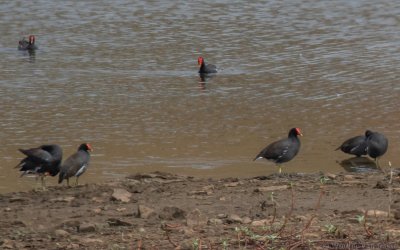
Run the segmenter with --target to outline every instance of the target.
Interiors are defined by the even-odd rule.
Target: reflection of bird
[[[37,148],[25,149],[20,149],[18,150],[27,156],[22,160],[20,162],[16,167],[20,167],[20,171],[22,171],[21,177],[27,174],[31,173],[41,176],[42,188],[45,188],[44,178],[46,175],[55,176],[59,173],[61,161],[62,161],[62,150],[60,146],[56,145],[43,145]]]
[[[375,159],[376,164],[379,169],[380,167],[378,158],[386,153],[386,152],[388,148],[388,139],[382,134],[377,132],[373,132],[368,130],[366,131],[367,143],[367,152],[370,157]]]
[[[210,64],[206,64],[204,58],[200,56],[199,58],[198,56],[199,73],[202,74],[206,74],[217,73],[217,69],[215,65]]]
[[[351,172],[364,172],[377,169],[377,167],[374,161],[373,162],[370,158],[364,157],[352,157],[339,162],[338,162],[346,171]]]
[[[92,151],[92,148],[90,144],[86,143],[79,145],[78,151],[65,160],[61,167],[59,178],[59,183],[61,183],[65,179],[67,180],[67,184],[69,187],[69,178],[75,176],[76,178],[75,186],[79,185],[78,184],[78,180],[79,176],[83,174],[86,170],[89,164],[90,158],[90,153],[87,151]]]
[[[280,164],[292,160],[296,156],[299,151],[301,145],[299,140],[298,135],[302,136],[300,128],[293,128],[289,131],[288,138],[273,142],[263,149],[254,159],[255,161],[259,158],[264,158],[271,161],[276,163],[279,168],[279,173],[281,173],[281,168]]]
[[[24,37],[23,39],[19,41],[18,50],[30,50],[28,51],[36,50],[37,48],[37,46],[35,44],[35,37],[34,35],[30,35],[27,42]]]
[[[343,142],[341,146],[340,146],[335,150],[339,150],[339,149],[345,153],[355,155],[358,157],[362,156],[367,154],[367,147],[366,136],[362,135],[360,136],[356,136],[349,139]]]

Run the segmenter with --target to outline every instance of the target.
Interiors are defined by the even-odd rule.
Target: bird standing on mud
[[[254,161],[260,158],[264,158],[271,161],[276,163],[276,165],[279,169],[279,173],[281,173],[281,163],[287,162],[291,160],[296,156],[299,151],[301,143],[298,137],[299,135],[302,136],[300,128],[292,128],[289,132],[287,138],[274,142],[270,144],[261,151],[254,159]]]
[[[45,176],[49,175],[52,176],[56,176],[59,172],[63,154],[60,146],[55,144],[51,144],[49,145],[43,145],[39,147],[35,148],[25,149],[20,149],[18,150],[26,156],[26,157],[20,161],[20,163],[15,167],[18,168],[19,167],[22,172],[21,177],[27,174],[33,174],[40,176],[43,190],[45,188]]]
[[[79,147],[76,153],[75,153],[65,160],[61,167],[58,184],[59,183],[60,184],[65,179],[67,180],[67,184],[69,187],[69,178],[74,177],[76,177],[75,187],[76,186],[78,185],[78,179],[87,169],[89,165],[90,158],[90,154],[89,151],[93,151],[91,145],[87,143],[82,143]]]

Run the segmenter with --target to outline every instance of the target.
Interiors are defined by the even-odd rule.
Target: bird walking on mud
[[[274,162],[279,169],[279,173],[282,172],[281,168],[281,164],[287,162],[291,160],[296,156],[299,151],[301,144],[298,136],[302,136],[300,128],[292,128],[289,132],[287,138],[276,141],[270,144],[266,147],[255,157],[253,161],[254,161],[260,158],[264,158],[270,161]]]

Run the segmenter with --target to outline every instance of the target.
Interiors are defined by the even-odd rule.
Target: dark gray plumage
[[[281,173],[281,168],[280,164],[292,160],[296,156],[299,151],[301,145],[298,135],[302,136],[300,128],[292,128],[289,132],[288,137],[284,139],[274,142],[270,144],[261,151],[254,159],[255,161],[259,158],[264,158],[271,161],[276,163],[279,168],[279,173]]]
[[[75,185],[78,185],[78,178],[87,170],[89,163],[90,159],[90,155],[89,151],[92,151],[92,148],[90,144],[85,143],[80,145],[76,153],[75,153],[65,160],[61,167],[60,172],[59,179],[58,183],[63,183],[61,182],[65,179],[67,180],[67,184],[69,187],[69,178],[74,177],[76,177],[76,180]]]

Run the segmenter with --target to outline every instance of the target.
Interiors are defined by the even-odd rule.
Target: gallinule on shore
[[[367,143],[367,153],[370,157],[375,159],[376,164],[378,168],[380,168],[379,161],[379,157],[383,156],[386,152],[388,148],[388,139],[381,133],[377,132],[373,132],[369,130],[366,131]]]
[[[264,158],[273,162],[277,165],[279,169],[279,173],[281,173],[281,164],[287,162],[291,160],[296,156],[299,151],[301,143],[298,136],[302,136],[301,130],[298,128],[291,128],[287,138],[276,141],[270,144],[261,151],[254,159],[254,161],[260,158]]]
[[[63,154],[60,146],[55,144],[51,144],[47,145],[43,145],[39,147],[35,148],[25,149],[20,149],[18,150],[26,156],[26,157],[20,161],[20,163],[15,167],[18,168],[19,167],[22,172],[21,177],[27,174],[35,174],[41,177],[42,188],[45,188],[45,182],[44,177],[48,175],[52,176],[56,176],[59,172]]]
[[[363,155],[367,155],[367,136],[365,135],[359,135],[361,136],[356,136],[349,139],[348,139],[342,143],[343,144],[334,150],[339,150],[339,149],[343,152],[348,154],[355,155],[359,157]],[[367,130],[365,134],[367,134],[369,130]]]
[[[67,184],[69,187],[69,178],[74,177],[76,177],[75,187],[76,186],[78,185],[78,179],[87,169],[89,165],[90,157],[90,153],[88,152],[93,150],[90,144],[86,143],[82,143],[79,147],[76,153],[75,153],[65,160],[61,167],[59,176],[59,180],[58,183],[63,183],[61,182],[65,179],[67,180]]]
[[[35,44],[35,37],[34,35],[30,35],[28,38],[28,40],[25,40],[25,38],[19,41],[18,48],[18,50],[36,50],[37,48],[37,46]]]

